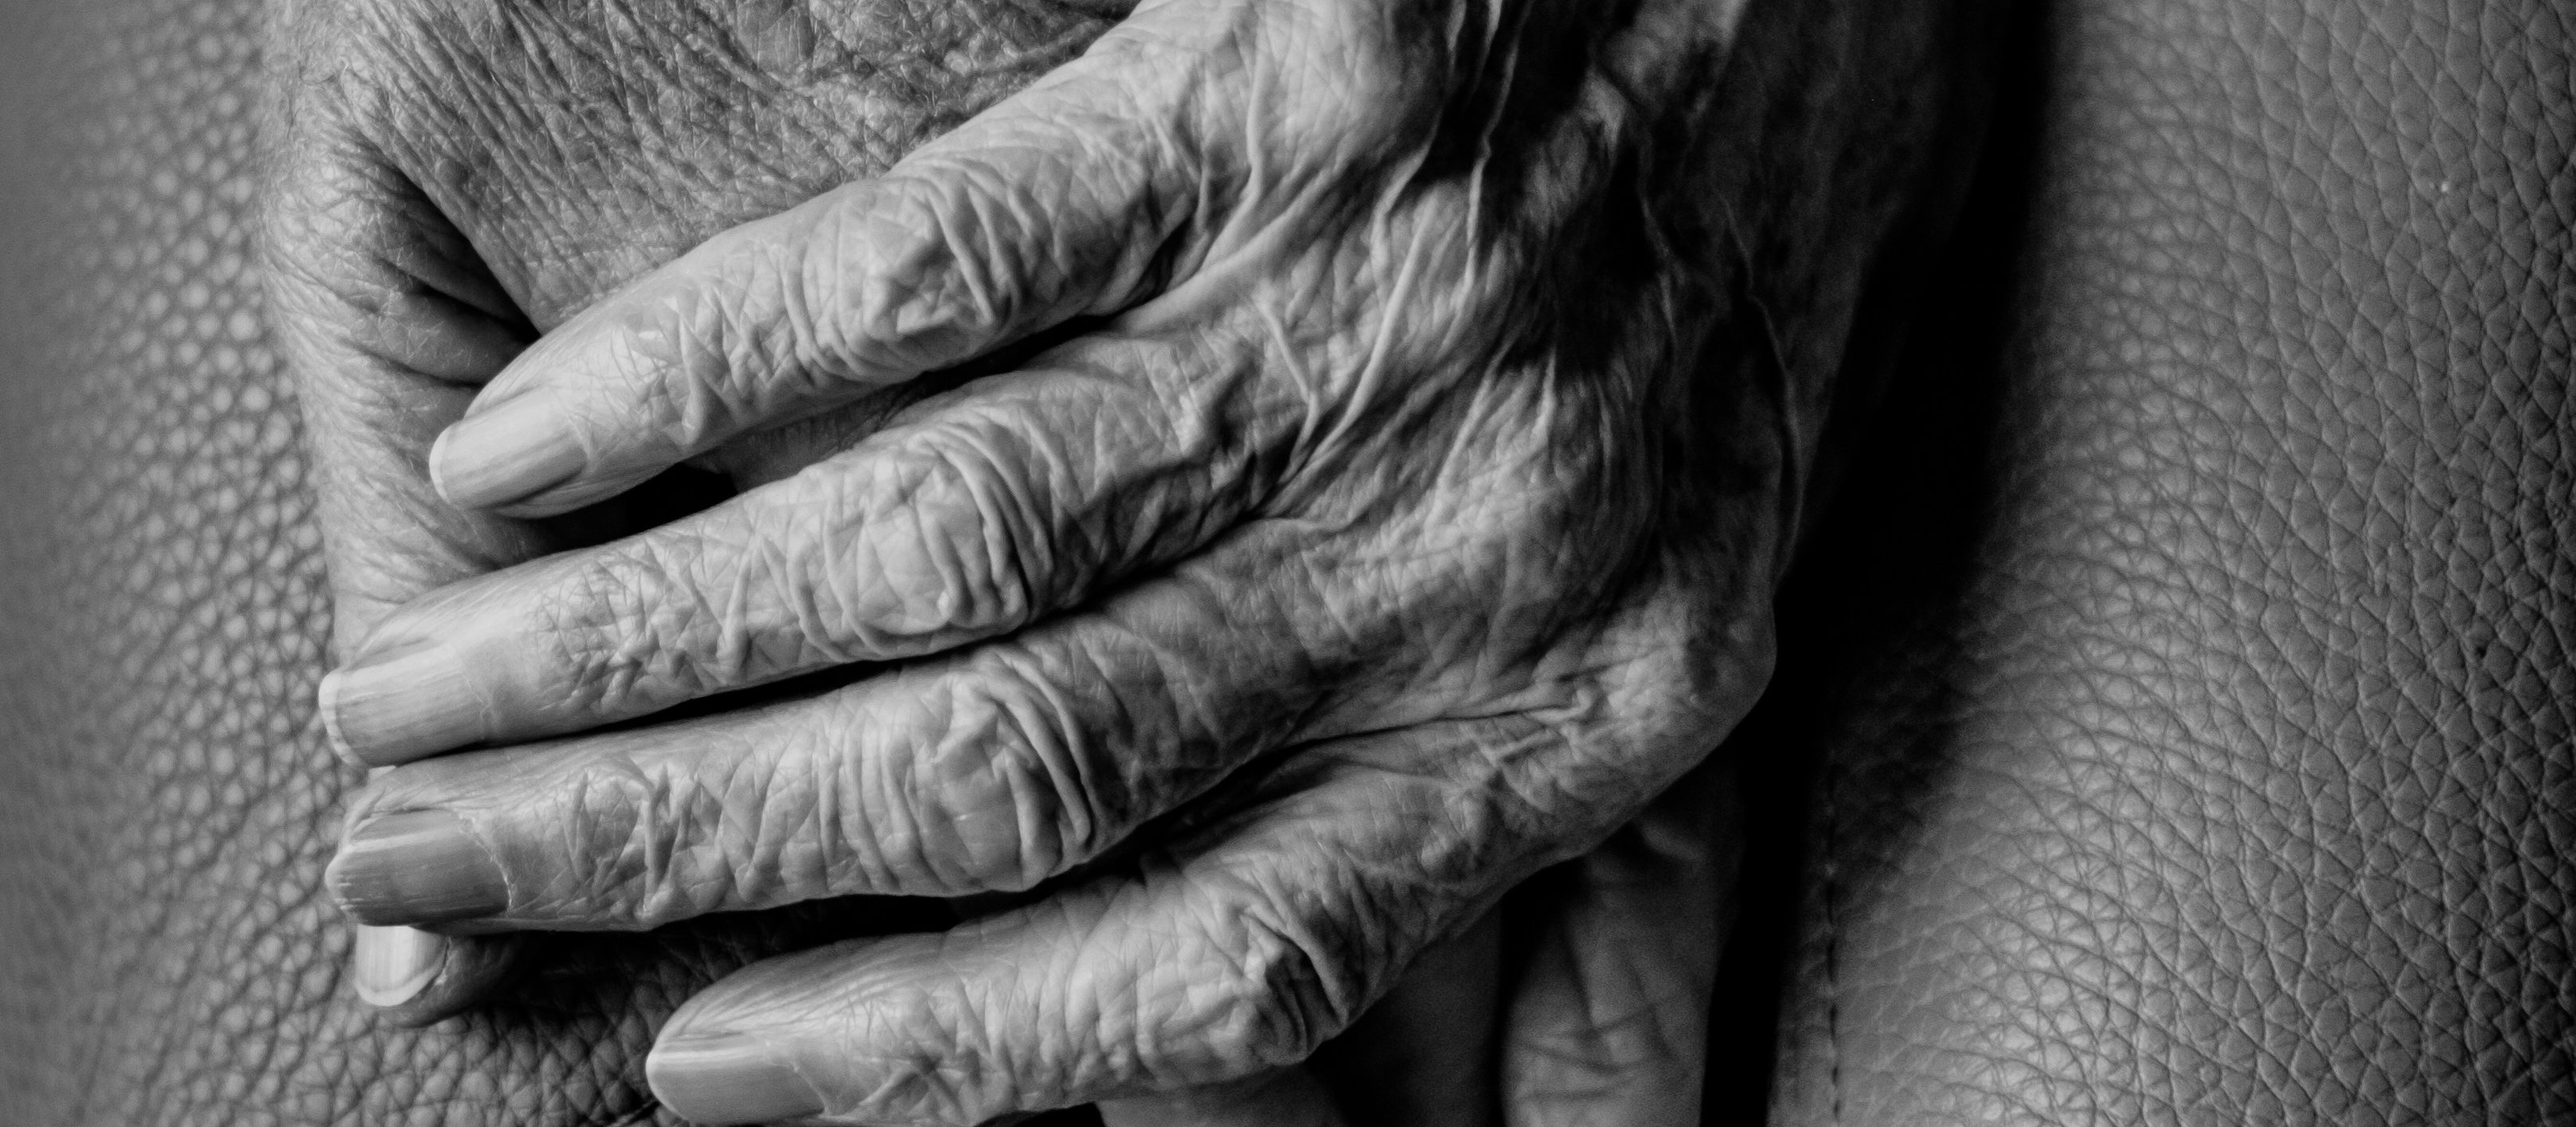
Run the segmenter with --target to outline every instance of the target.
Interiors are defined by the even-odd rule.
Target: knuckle
[[[693,553],[673,541],[678,533],[668,530],[660,534],[630,539],[587,556],[573,569],[556,596],[539,604],[545,622],[537,634],[550,649],[550,664],[564,673],[564,704],[583,713],[622,715],[655,710],[728,684],[739,674],[743,650],[740,618],[711,608],[695,591]]]
[[[855,372],[914,373],[956,364],[981,349],[996,327],[1015,321],[1020,297],[1012,265],[1020,258],[1018,225],[1005,222],[992,188],[967,165],[894,173],[824,213],[804,275],[824,315],[813,319],[820,351],[849,359]]]
[[[1263,902],[1250,906],[1217,906],[1209,934],[1203,938],[1203,957],[1216,964],[1198,971],[1204,981],[1221,985],[1203,994],[1211,1011],[1198,1018],[1207,1025],[1206,1043],[1218,1058],[1210,1063],[1223,1074],[1238,1075],[1300,1062],[1356,1019],[1353,984],[1317,934]]]
[[[1403,33],[1366,9],[1282,6],[1261,16],[1279,22],[1267,32],[1280,37],[1271,49],[1304,56],[1319,64],[1306,73],[1332,75],[1330,82],[1303,82],[1297,91],[1301,111],[1288,120],[1303,148],[1344,155],[1382,152],[1420,141],[1437,122],[1442,85],[1451,80],[1449,65],[1435,46]]]
[[[890,657],[925,652],[962,638],[988,636],[1028,624],[1042,603],[1031,579],[1047,562],[1037,554],[1045,542],[1026,493],[999,464],[1006,457],[971,441],[940,441],[916,442],[882,463],[864,484],[847,540],[823,566],[836,579],[825,585],[845,598],[834,617],[843,633]]]
[[[918,820],[925,829],[921,864],[935,873],[944,870],[946,887],[1003,890],[1025,889],[1097,855],[1104,844],[1104,825],[1091,782],[1088,743],[1058,693],[1012,661],[987,654],[950,676],[941,697],[948,720],[920,751],[916,790],[935,807]]]
[[[1759,600],[1760,586],[1743,581],[1697,580],[1686,575],[1660,584],[1612,625],[1631,625],[1641,657],[1628,665],[1620,690],[1662,700],[1662,707],[1641,710],[1665,733],[1704,738],[1709,730],[1731,728],[1767,687],[1778,659],[1777,623],[1768,605]]]
[[[746,315],[733,309],[734,301],[696,289],[674,289],[660,296],[666,329],[658,333],[643,324],[621,325],[630,344],[610,352],[622,383],[641,390],[642,427],[684,446],[695,446],[691,439],[716,432],[730,405],[743,397],[736,375],[753,369],[736,361],[745,335],[736,326]],[[665,372],[678,378],[662,378]]]
[[[741,862],[731,849],[693,848],[702,843],[753,840],[775,828],[762,824],[762,799],[732,792],[752,781],[748,773],[700,777],[662,761],[639,771],[628,765],[591,765],[563,777],[546,811],[556,830],[578,845],[562,854],[562,874],[541,893],[546,914],[594,919],[621,929],[653,929],[730,906],[764,907],[780,883],[764,864]]]
[[[621,393],[614,398],[620,413],[633,411],[633,419],[608,421],[622,429],[658,440],[674,451],[693,451],[765,419],[781,372],[788,371],[777,336],[802,322],[763,305],[759,295],[771,288],[755,285],[713,284],[685,275],[659,279],[622,301],[615,316],[595,323],[601,334],[588,338],[567,335],[567,347],[584,351],[588,356],[568,357],[567,370],[579,370],[583,360],[601,365],[602,376]],[[750,262],[726,273],[758,278],[767,249],[754,242],[731,249],[730,254]]]

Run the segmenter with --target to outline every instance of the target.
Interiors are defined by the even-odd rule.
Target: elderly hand
[[[940,655],[765,710],[416,765],[363,798],[339,887],[367,916],[497,926],[616,926],[851,890],[1014,888],[1099,856],[1045,900],[946,936],[872,942],[804,960],[811,975],[763,998],[760,971],[715,990],[673,1023],[655,1069],[666,1096],[931,1119],[1233,1076],[1299,1053],[1357,1010],[1429,936],[1458,930],[1515,875],[1597,837],[1722,733],[1759,678],[1766,595],[1847,294],[1801,287],[1874,243],[1896,190],[1802,210],[1775,197],[1824,182],[1798,166],[1758,195],[1710,169],[1713,150],[1741,160],[1758,129],[1696,130],[1731,12],[1697,3],[1621,9],[1195,4],[1154,7],[1080,64],[883,177],[727,237],[555,333],[502,380],[545,407],[517,465],[450,438],[440,464],[452,494],[536,514],[583,502],[739,435],[1086,314],[1119,314],[1015,373],[969,383],[804,475],[644,537],[468,584],[410,607],[356,646],[329,713],[350,752],[387,763],[462,743],[577,730],[699,694],[849,661]],[[537,525],[449,514],[418,488],[424,440],[525,335],[460,332],[512,300],[550,327],[508,256],[590,247],[540,226],[439,237],[434,217],[612,195],[635,176],[563,177],[602,152],[590,103],[648,115],[699,93],[681,80],[645,99],[585,72],[654,56],[571,50],[501,75],[507,98],[562,80],[526,152],[448,160],[441,131],[387,124],[381,86],[307,160],[343,177],[396,301],[349,288],[345,262],[303,272],[326,329],[304,335],[338,564],[412,560],[465,558],[410,590],[535,550]],[[1582,1010],[1665,976],[1691,1025],[1715,928],[1658,892],[1721,887],[1708,803],[1680,801],[1573,871],[1609,896],[1566,896],[1508,1010],[1516,1054],[1528,1027],[1635,1045],[1634,1012]],[[1726,255],[1769,256],[1785,243],[1818,252],[1786,270],[1789,325],[1738,325],[1721,347],[1699,339],[1744,299]],[[763,117],[678,113],[705,145],[680,179],[724,183],[729,124]],[[1818,139],[1775,110],[1796,151],[1840,156],[1865,127]],[[1715,211],[1782,228],[1717,251]],[[520,29],[465,41],[503,55],[549,41]],[[294,241],[289,267],[331,258],[330,237]],[[1625,992],[1584,979],[1645,962]],[[391,690],[357,671],[411,660]],[[467,266],[501,251],[497,288]],[[475,53],[430,37],[438,64]],[[606,136],[651,151],[651,128]],[[1772,369],[1742,354],[1767,333]]]
[[[571,10],[310,2],[283,6],[275,52],[285,83],[269,220],[278,324],[304,382],[345,653],[391,608],[453,579],[649,522],[648,514],[589,512],[581,522],[524,521],[456,512],[430,494],[423,463],[430,439],[532,335],[712,233],[883,168],[900,152],[1080,49],[1106,22],[1092,13],[1010,5],[937,5],[826,24],[790,7],[702,8],[688,3]],[[1714,956],[1730,829],[1703,786],[1677,793],[1513,912],[1520,965],[1501,969],[1491,926],[1429,964],[1342,1043],[1320,1070],[1363,1114],[1423,1123],[1484,1121],[1502,1095],[1516,1124],[1660,1119],[1695,1100],[1701,1013]],[[410,1021],[447,1013],[490,986],[504,960],[494,939],[447,938],[387,926],[361,929],[356,977],[361,994]],[[1339,1114],[1312,1078],[1290,1069],[1249,1083],[1106,1108],[1113,1122],[1325,1123]],[[701,459],[752,483],[788,472],[866,433],[919,388],[900,386],[807,422],[738,440]],[[1502,1052],[1486,1058],[1488,1033],[1461,1010],[1501,1025]]]
[[[874,7],[867,19],[808,24],[790,9],[674,3],[572,11],[349,3],[290,6],[275,52],[287,81],[270,226],[279,324],[303,375],[345,651],[389,608],[447,581],[642,518],[635,514],[589,514],[592,529],[462,515],[432,496],[422,464],[432,434],[463,411],[466,384],[488,378],[529,336],[718,231],[884,168],[905,150],[1069,57],[1108,25],[1097,13],[994,3]],[[1360,1082],[1378,1106],[1490,1109],[1499,1079],[1483,1063],[1484,1031],[1410,1020],[1405,1012],[1482,991],[1482,1011],[1499,1010],[1490,962],[1489,942],[1429,966],[1339,1048],[1350,1059],[1406,1061],[1403,1076],[1369,1072],[1328,1082],[1288,1069],[1253,1086],[1125,1102],[1112,1115],[1130,1122],[1275,1123],[1332,1114],[1333,1088]],[[1660,1040],[1660,1023],[1596,1027],[1590,998],[1626,997],[1636,937],[1600,945],[1597,926],[1514,994],[1543,1000],[1517,1008],[1513,1078],[1570,1094],[1548,1106],[1596,1110],[1628,1091],[1676,1090],[1668,1070],[1694,1059],[1696,1039]],[[401,927],[360,928],[352,977],[360,996],[406,1024],[433,1019],[475,1001],[512,963],[509,937],[445,937]],[[746,485],[783,475],[864,435],[916,389],[897,388],[823,417],[735,442],[706,460]],[[1601,918],[1619,892],[1531,908],[1549,932]],[[1657,950],[1705,951],[1705,928],[1662,922]],[[1566,977],[1575,971],[1618,977],[1608,993]],[[1621,1081],[1604,1092],[1601,1068]]]
[[[509,363],[429,456],[443,495],[460,506],[534,518],[589,505],[757,428],[800,418],[1088,316],[1080,336],[904,410],[888,428],[792,477],[643,534],[451,585],[386,617],[324,689],[325,719],[348,754],[382,766],[472,743],[519,745],[415,763],[360,795],[333,887],[366,923],[641,928],[702,913],[858,893],[965,895],[1079,875],[1037,903],[939,935],[867,940],[758,965],[697,997],[667,1025],[650,1067],[658,1094],[691,1118],[973,1122],[1009,1111],[1230,1080],[1299,1060],[1354,1020],[1422,950],[1477,920],[1521,877],[1597,844],[1703,756],[1758,692],[1769,660],[1768,598],[1782,546],[1779,427],[1744,422],[1696,362],[1712,255],[1687,145],[1728,31],[1723,8],[1674,1],[1604,19],[1592,6],[1187,2],[1142,9],[1082,57],[878,176],[728,232],[573,319]],[[808,696],[714,717],[537,744],[714,693],[857,663],[899,663]]]

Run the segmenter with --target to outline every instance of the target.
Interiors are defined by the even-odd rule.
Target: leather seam
[[[1844,1122],[1839,973],[1839,790],[1830,760],[1823,774],[1819,804],[1822,824],[1820,844],[1823,852],[1819,869],[1819,894],[1822,899],[1821,972],[1825,1034],[1828,1123],[1838,1126]]]

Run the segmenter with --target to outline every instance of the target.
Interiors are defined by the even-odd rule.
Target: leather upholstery
[[[1743,749],[1765,759],[1817,757],[1772,1109],[1780,1125],[2569,1123],[2576,1115],[2576,402],[2576,11],[2560,0],[2422,3],[2399,0],[2060,0],[2046,14],[2033,162],[1990,187],[2027,202],[1953,256],[1961,288],[1907,368],[1782,632],[1797,649]],[[2017,284],[1990,280],[2018,227]]]

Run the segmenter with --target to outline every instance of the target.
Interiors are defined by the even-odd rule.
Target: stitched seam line
[[[1825,1010],[1829,1123],[1838,1126],[1844,1122],[1844,1097],[1842,1071],[1839,971],[1839,787],[1830,758],[1822,774],[1821,812],[1823,820],[1820,893],[1823,898],[1823,989]]]

